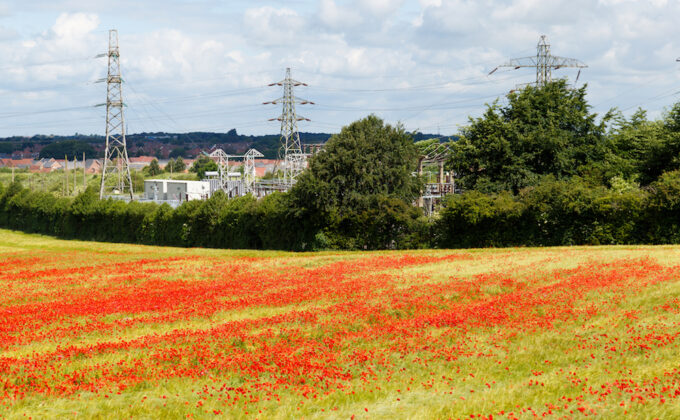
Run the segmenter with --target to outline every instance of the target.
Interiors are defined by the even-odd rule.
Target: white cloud
[[[9,81],[20,84],[34,82],[65,80],[75,77],[88,77],[92,63],[87,63],[82,59],[96,55],[93,48],[96,43],[92,33],[100,24],[97,15],[77,13],[75,14],[61,14],[50,29],[42,32],[31,39],[22,39],[17,36],[10,37],[9,42],[2,44],[0,51],[5,58],[5,63],[8,67]]]
[[[221,124],[238,128],[245,121],[261,121],[250,132],[273,132],[278,128],[265,122],[274,112],[257,104],[280,93],[274,88],[255,88],[280,79],[286,66],[292,66],[294,77],[311,84],[299,94],[320,104],[303,113],[316,121],[340,125],[379,109],[421,107],[417,110],[375,111],[391,122],[401,119],[410,127],[452,127],[466,121],[468,115],[479,115],[485,102],[534,77],[533,71],[508,69],[487,77],[489,70],[512,57],[534,55],[539,36],[546,33],[554,55],[578,58],[589,65],[580,78],[590,84],[589,96],[600,112],[613,104],[624,108],[640,103],[654,112],[677,98],[645,103],[646,99],[677,90],[680,85],[680,66],[673,61],[680,55],[680,41],[676,40],[676,22],[680,21],[680,2],[657,0],[551,0],[303,0],[292,2],[229,2],[229,8],[214,0],[191,2],[177,0],[138,2],[123,0],[125,7],[112,7],[109,2],[94,0],[86,4],[73,0],[39,0],[12,8],[15,18],[3,20],[0,29],[0,51],[5,77],[0,83],[0,91],[25,93],[12,96],[12,105],[29,109],[64,106],[63,102],[101,103],[103,84],[95,87],[94,97],[62,86],[82,84],[101,76],[106,70],[105,60],[76,60],[104,52],[107,34],[100,26],[120,28],[123,72],[130,85],[130,102],[205,94],[209,99],[183,102],[168,100],[157,105],[175,117],[202,112],[208,114],[165,128],[174,130],[206,128]],[[132,108],[133,130],[144,129],[145,118]],[[247,94],[218,96],[215,92],[252,88]],[[244,112],[236,117],[214,115],[229,108]],[[554,74],[575,79],[576,70],[561,69]]]
[[[81,37],[96,29],[99,25],[99,17],[95,14],[78,13],[72,14],[62,13],[57,19],[52,28],[52,32],[56,35],[57,38],[66,39],[76,39]]]
[[[334,29],[340,29],[349,27],[353,27],[363,22],[363,19],[356,9],[357,8],[338,6],[334,0],[320,0],[318,14],[320,20],[326,25]]]
[[[243,23],[243,30],[250,36],[252,41],[261,45],[272,46],[294,43],[304,31],[307,22],[296,12],[287,8],[276,9],[268,6],[263,7],[247,9],[244,14]]]
[[[10,28],[8,28],[4,26],[0,26],[0,42],[5,41],[17,39],[19,35],[16,31]]]
[[[404,0],[360,0],[357,2],[357,6],[366,11],[377,17],[385,17],[394,13],[404,4]]]

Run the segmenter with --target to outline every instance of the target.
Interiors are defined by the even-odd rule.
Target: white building
[[[177,201],[184,201],[200,199],[207,199],[210,195],[210,183],[206,181],[176,180],[164,179],[153,179],[144,181],[144,198],[148,200]]]

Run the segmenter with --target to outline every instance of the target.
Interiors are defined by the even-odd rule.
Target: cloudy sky
[[[267,120],[280,114],[278,107],[261,103],[281,96],[280,88],[266,86],[283,78],[286,66],[292,68],[293,78],[310,84],[295,93],[317,105],[300,107],[297,112],[313,121],[301,123],[301,131],[336,132],[344,125],[373,112],[391,123],[402,122],[408,130],[454,135],[470,116],[479,116],[485,104],[536,77],[530,69],[502,69],[489,76],[490,70],[510,58],[534,55],[540,34],[547,35],[553,55],[577,58],[587,64],[576,84],[588,83],[589,101],[600,115],[615,106],[628,114],[642,106],[655,118],[680,98],[680,36],[680,0],[295,0],[279,1],[257,0],[54,0],[0,1],[0,136],[44,134],[104,134],[105,108],[93,106],[104,102],[106,85],[94,82],[106,75],[106,59],[93,57],[107,50],[108,29],[119,29],[128,132],[157,131],[226,131],[234,127],[242,134],[278,133],[278,125]],[[559,69],[553,75],[575,81],[576,69]]]

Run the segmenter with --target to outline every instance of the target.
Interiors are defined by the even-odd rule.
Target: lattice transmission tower
[[[532,56],[519,58],[514,58],[492,70],[489,75],[493,74],[497,70],[502,67],[511,67],[515,69],[524,68],[536,68],[536,81],[535,83],[537,87],[543,87],[552,80],[552,71],[562,68],[579,68],[579,72],[576,79],[578,81],[581,69],[588,66],[577,59],[555,56],[551,55],[550,48],[545,35],[542,35],[538,43],[536,56]]]
[[[107,86],[106,117],[106,147],[103,163],[100,190],[100,200],[108,194],[117,192],[122,193],[128,192],[133,200],[133,192],[126,141],[126,132],[124,116],[124,105],[122,91],[122,80],[120,68],[120,59],[117,30],[109,30],[108,71],[106,80]],[[115,179],[115,184],[108,180]]]
[[[296,114],[295,104],[314,104],[314,102],[298,98],[294,94],[294,87],[301,86],[309,86],[306,84],[292,79],[290,68],[287,68],[285,79],[279,82],[270,84],[269,86],[283,86],[283,97],[272,101],[264,102],[264,104],[282,104],[282,114],[277,118],[273,118],[268,121],[275,121],[277,120],[281,122],[281,148],[279,151],[279,159],[283,159],[284,163],[284,181],[287,183],[293,183],[298,174],[303,171],[306,165],[307,154],[303,153],[302,144],[299,135],[297,121],[310,121],[310,120]]]

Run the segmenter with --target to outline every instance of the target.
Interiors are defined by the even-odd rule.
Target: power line
[[[648,98],[641,102],[635,105],[632,105],[621,110],[621,112],[624,112],[633,108],[639,107],[644,104],[651,102],[655,102],[655,101],[680,94],[680,91],[674,91],[676,92],[669,93],[665,93],[665,92],[655,96]]]
[[[328,77],[337,78],[348,79],[367,80],[399,78],[404,78],[404,71],[392,74],[368,75],[365,76],[361,75],[353,75],[346,73],[339,74],[335,73],[324,72],[318,69],[312,69],[296,68],[296,71],[299,72],[317,76],[320,75]],[[419,77],[433,75],[442,75],[441,71],[424,72],[426,73],[409,71],[408,72],[409,77]],[[483,61],[471,63],[468,63],[466,67],[460,67],[456,69],[464,69],[477,66],[486,66],[495,64],[494,62],[490,61]],[[510,55],[518,55],[534,50],[530,48],[514,52]]]
[[[500,94],[494,94],[485,96],[477,97],[455,101],[419,106],[404,107],[396,108],[375,108],[357,107],[353,108],[347,107],[334,107],[323,105],[319,105],[319,109],[340,112],[352,112],[356,111],[375,112],[407,111],[432,110],[439,110],[454,109],[458,107],[452,105],[458,105],[477,101],[481,99],[489,99],[498,97],[504,93]]]
[[[221,97],[234,96],[251,92],[255,90],[262,90],[268,86],[261,86],[247,88],[244,88],[215,92],[201,94],[197,94],[175,97],[160,98],[155,100],[156,103],[168,103],[189,102],[189,101],[202,99],[214,97]]]
[[[25,63],[0,67],[0,71],[1,70],[22,69],[28,67],[34,67],[54,65],[60,64],[89,61],[93,59],[100,58],[97,56],[93,57],[88,55],[88,57],[66,58],[67,59],[54,60],[42,62]]]
[[[450,80],[445,82],[434,84],[412,86],[404,87],[382,88],[361,89],[343,88],[311,87],[313,89],[334,92],[346,92],[357,93],[366,92],[370,93],[375,92],[408,91],[421,90],[437,90],[455,83],[460,83],[468,81],[483,79],[488,79],[488,75],[482,75],[454,80]],[[476,84],[482,84],[481,82]]]
[[[633,92],[638,90],[644,87],[648,86],[662,78],[667,72],[662,72],[657,77],[645,80],[646,82],[631,89],[628,89],[621,93],[609,98],[603,100],[592,106],[594,107],[598,107],[604,104],[609,103],[616,99],[629,95]]]
[[[0,119],[11,118],[19,116],[34,115],[51,113],[55,113],[69,111],[88,109],[95,107],[97,105],[87,105],[89,106],[84,106],[70,107],[49,109],[37,111],[14,112],[4,113],[0,113]]]

